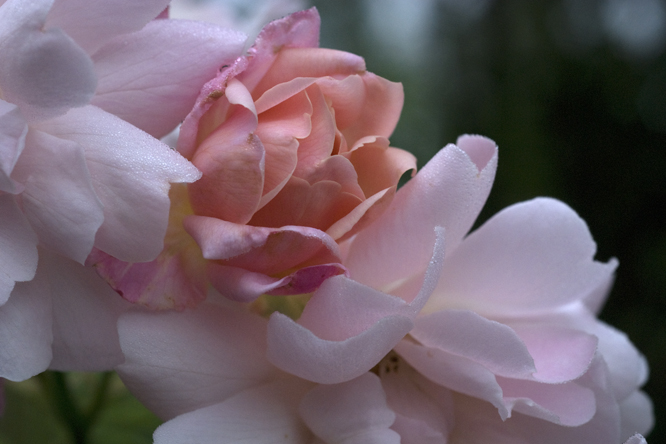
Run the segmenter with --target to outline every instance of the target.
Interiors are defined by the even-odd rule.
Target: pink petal
[[[328,278],[345,273],[346,269],[341,264],[328,264],[318,265],[302,268],[289,275],[282,278],[273,278],[264,274],[251,272],[241,268],[222,266],[210,262],[208,271],[211,283],[221,294],[230,299],[241,302],[250,302],[264,294],[284,296],[289,295],[304,294],[313,292]]]
[[[297,410],[299,401],[310,384],[295,378],[286,380],[279,380],[272,383],[248,389],[220,403],[211,405],[182,415],[158,427],[154,435],[154,444],[178,444],[186,442],[201,443],[209,443],[218,442],[222,436],[226,442],[233,443],[271,444],[276,443],[276,439],[291,444],[312,444],[312,435],[300,418]]]
[[[28,281],[34,278],[37,267],[38,258],[37,243],[37,237],[16,202],[14,196],[0,194],[0,266],[2,270],[0,274],[0,306],[7,301],[16,281]]]
[[[104,221],[103,206],[95,192],[82,147],[70,140],[58,138],[37,130],[31,130],[26,139],[26,147],[15,168],[14,177],[26,187],[20,197],[24,213],[40,239],[40,244],[64,256],[83,264],[93,246],[97,231]]]
[[[447,353],[464,357],[478,363],[498,375],[516,378],[529,378],[535,370],[534,362],[526,346],[514,330],[503,324],[486,319],[471,311],[455,310],[445,310],[428,315],[418,317],[411,335],[422,344],[428,347],[434,347]]]
[[[28,129],[27,125],[16,106],[0,99],[0,148],[0,188],[0,192],[5,192],[15,194],[22,191],[21,185],[15,182],[10,176],[16,163],[24,148],[25,139]]]
[[[370,196],[390,187],[396,187],[401,176],[406,172],[410,170],[416,171],[416,159],[414,155],[406,151],[388,146],[388,140],[377,138],[372,142],[367,142],[356,148],[348,156],[358,174],[359,184],[364,192],[365,196]]]
[[[80,144],[84,149],[88,166],[96,193],[104,206],[104,222],[96,234],[95,246],[118,259],[128,261],[145,261],[154,259],[162,249],[164,236],[166,231],[170,203],[168,193],[171,182],[191,182],[197,179],[200,173],[187,161],[167,146],[118,118],[90,105],[80,109],[72,109],[67,115],[41,123],[39,129]]]
[[[376,288],[388,286],[399,280],[421,272],[425,269],[432,252],[434,226],[443,226],[446,231],[447,252],[455,248],[468,230],[481,209],[490,189],[496,167],[496,148],[491,141],[485,140],[484,149],[493,155],[489,163],[480,169],[461,148],[450,145],[442,150],[406,185],[400,189],[388,210],[373,224],[373,228],[365,230],[357,235],[352,244],[345,263],[354,279]]]
[[[130,304],[122,300],[92,269],[52,254],[42,254],[48,275],[53,301],[53,359],[49,368],[64,371],[108,371],[124,361],[119,342],[116,324],[120,314],[130,308]]]
[[[83,48],[90,54],[94,53],[97,49],[113,37],[139,30],[147,23],[158,16],[168,4],[168,0],[143,0],[138,2],[130,0],[110,0],[102,2],[91,3],[85,0],[56,0],[48,16],[48,25],[61,28]]]
[[[306,424],[314,434],[325,442],[343,442],[347,444],[379,444],[390,443],[397,444],[401,442],[399,435],[389,428],[395,420],[395,413],[388,408],[385,395],[379,378],[371,373],[366,373],[355,379],[341,384],[316,386],[304,396],[299,407],[300,414]]]
[[[100,276],[123,298],[131,303],[141,305],[154,310],[174,309],[179,311],[196,306],[205,299],[208,285],[208,281],[206,277],[204,261],[193,256],[197,253],[186,247],[181,250],[175,250],[172,243],[160,253],[154,261],[148,262],[130,263],[121,261],[95,248],[86,261],[86,265],[92,265]]]
[[[180,313],[172,312],[147,313],[143,312],[132,312],[121,316],[118,325],[121,346],[127,360],[117,368],[124,382],[141,401],[161,418],[168,419],[192,410],[219,402],[245,390],[267,383],[276,376],[276,369],[265,359],[266,339],[266,320],[248,312],[208,304],[204,304],[195,309]],[[258,403],[253,406],[260,409],[262,404]]]
[[[461,393],[481,399],[491,404],[496,408],[495,415],[504,419],[510,416],[510,411],[504,403],[503,393],[493,373],[482,365],[462,356],[447,353],[435,348],[426,347],[404,340],[396,345],[395,351],[421,374],[430,380],[440,385]]]
[[[203,84],[217,74],[220,67],[234,61],[242,52],[245,39],[243,34],[206,23],[171,20],[155,20],[150,22],[141,30],[132,34],[115,38],[94,54],[95,70],[99,80],[96,94],[91,103],[129,122],[157,138],[161,138],[183,120],[192,107]]]
[[[45,370],[48,366],[52,357],[51,344],[53,339],[52,332],[51,297],[47,280],[41,268],[32,281],[17,283],[9,299],[0,309],[0,377],[15,381],[25,380]]]
[[[446,258],[439,286],[425,308],[428,313],[451,307],[467,308],[482,314],[516,316],[525,313],[551,309],[582,298],[608,279],[618,263],[612,260],[605,264],[593,261],[596,246],[584,221],[566,205],[553,199],[539,198],[528,202],[511,206],[496,215],[475,232],[468,236],[462,244]]]
[[[498,382],[502,390],[505,401],[514,411],[546,420],[558,424],[571,427],[579,426],[588,422],[594,417],[596,410],[595,394],[591,389],[583,387],[573,382],[558,384],[545,384],[536,382],[503,378],[498,378]]]
[[[451,392],[425,378],[395,355],[383,360],[379,365],[379,373],[389,406],[396,414],[396,420],[391,428],[399,433],[403,444],[446,444],[448,436],[454,424],[453,399]]]
[[[315,7],[310,9],[293,13],[281,19],[273,21],[265,26],[256,38],[255,44],[248,50],[251,66],[240,78],[248,88],[258,94],[264,92],[254,88],[279,55],[282,48],[302,48],[317,47],[319,42],[320,17]]]
[[[360,376],[374,366],[411,328],[413,324],[408,317],[399,315],[385,317],[376,322],[371,328],[357,335],[342,341],[331,341],[318,338],[309,330],[295,323],[289,318],[275,311],[269,320],[268,337],[268,359],[279,368],[307,380],[327,384],[344,382]],[[326,281],[324,285],[333,280],[342,278],[336,276]],[[372,344],[372,348],[368,349],[368,344]]]
[[[3,30],[0,34],[0,52],[3,58],[0,64],[0,87],[4,99],[19,106],[23,116],[29,120],[49,118],[64,113],[68,108],[85,105],[90,101],[95,90],[97,81],[95,76],[91,59],[74,41],[59,28],[45,22],[53,1],[43,0],[27,2],[20,0],[9,0],[3,4],[0,14],[0,20],[3,24]],[[90,10],[93,8],[83,8],[80,10]]]
[[[586,372],[591,364],[597,350],[598,341],[596,337],[578,330],[554,324],[539,323],[530,325],[512,325],[513,329],[525,344],[530,354],[534,360],[537,372],[532,375],[538,381],[550,383],[560,383],[576,379]]]
[[[204,258],[212,260],[225,260],[224,264],[270,275],[299,265],[306,261],[311,262],[326,263],[339,262],[339,253],[337,245],[331,238],[321,231],[306,227],[287,226],[277,229],[235,224],[217,219],[200,216],[188,216],[184,222],[185,230],[194,238],[201,248]]]

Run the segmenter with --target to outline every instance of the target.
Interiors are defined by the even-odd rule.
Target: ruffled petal
[[[46,370],[52,358],[52,324],[51,297],[47,280],[41,267],[32,281],[17,283],[8,301],[0,309],[0,377],[15,381],[25,380]]]
[[[593,261],[596,246],[584,221],[566,205],[553,199],[539,198],[528,202],[514,205],[503,210],[466,238],[462,244],[446,258],[439,285],[424,310],[431,313],[444,308],[465,308],[490,316],[512,316],[548,310],[583,298],[607,280],[617,266],[617,262],[613,260],[605,264]]]
[[[137,32],[114,39],[94,54],[95,70],[99,79],[96,94],[91,103],[129,122],[157,138],[161,138],[182,121],[191,109],[203,84],[216,75],[220,67],[231,63],[241,54],[245,40],[245,34],[204,23],[173,20],[154,20]]]
[[[154,435],[154,444],[180,444],[185,442],[204,443],[220,442],[222,436],[226,442],[250,442],[254,444],[276,444],[276,439],[284,440],[290,444],[311,444],[312,435],[298,415],[298,404],[305,391],[310,387],[309,383],[295,379],[289,380],[280,380],[270,384],[246,390],[220,403],[184,414],[158,427]]]
[[[447,254],[457,246],[464,235],[468,231],[483,205],[492,185],[497,161],[496,148],[493,142],[486,139],[470,137],[470,139],[462,139],[461,148],[450,145],[439,152],[417,175],[398,191],[392,204],[380,218],[373,223],[372,228],[362,231],[354,239],[345,263],[354,279],[376,288],[389,287],[401,279],[407,279],[425,269],[431,256],[435,226],[443,226],[446,231]],[[487,164],[476,164],[464,149],[471,150],[467,145],[473,145],[486,154]]]
[[[341,384],[316,386],[304,396],[299,407],[300,414],[306,424],[314,434],[327,443],[362,444],[397,444],[401,443],[400,436],[389,428],[395,420],[395,413],[388,408],[386,401],[386,397],[379,378],[371,373],[366,373],[355,379]]]
[[[169,0],[143,0],[138,2],[131,0],[108,0],[101,2],[91,3],[85,0],[56,0],[48,16],[48,25],[60,27],[82,47],[90,54],[94,53],[97,49],[113,37],[139,30],[150,21],[155,18],[167,7]]]
[[[124,361],[119,342],[116,324],[120,314],[130,308],[131,304],[124,301],[97,275],[93,269],[55,255],[42,252],[45,267],[48,274],[53,303],[53,359],[49,368],[64,371],[108,371]]]
[[[27,2],[20,0],[10,0],[5,2],[0,11],[0,20],[3,24],[3,29],[0,33],[0,51],[2,58],[0,65],[0,87],[4,99],[18,105],[23,116],[29,120],[44,119],[64,113],[68,108],[86,105],[93,96],[97,83],[92,60],[84,50],[60,29],[44,22],[54,0],[39,0]],[[72,15],[75,20],[80,20],[80,12],[93,10],[89,7],[83,7]],[[122,11],[124,17],[127,11]]]
[[[143,312],[131,312],[121,316],[118,325],[121,346],[127,360],[116,369],[132,393],[161,418],[169,419],[186,412],[222,401],[244,390],[266,383],[275,377],[276,369],[265,359],[266,341],[266,320],[250,313],[203,303],[199,308],[180,313],[172,312],[147,313]],[[258,403],[253,408],[260,408],[264,404]],[[227,417],[219,416],[217,421]]]
[[[363,374],[375,365],[414,325],[409,318],[401,315],[389,316],[382,318],[365,331],[342,341],[332,341],[319,338],[309,330],[301,326],[282,314],[275,312],[270,316],[268,334],[268,360],[283,370],[310,381],[327,384],[339,383],[350,380]],[[342,278],[337,277],[327,280],[324,285],[333,280]],[[368,349],[368,344],[372,344],[372,348]]]
[[[96,232],[104,221],[103,206],[95,192],[82,147],[74,142],[56,137],[38,130],[31,130],[26,140],[26,148],[15,168],[14,177],[26,188],[20,196],[24,213],[40,239],[40,244],[64,256],[83,264],[94,244]]]
[[[186,160],[167,146],[124,121],[93,106],[79,109],[72,109],[67,115],[41,123],[39,129],[65,139],[72,140],[83,147],[95,191],[104,206],[104,221],[97,233],[94,246],[119,259],[132,262],[153,260],[162,249],[167,224],[170,203],[168,193],[171,182],[192,182],[200,177],[200,173]]]

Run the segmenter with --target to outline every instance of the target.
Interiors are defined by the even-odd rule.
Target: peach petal
[[[326,230],[335,222],[350,212],[363,201],[356,196],[343,192],[340,184],[332,181],[321,181],[311,185],[305,180],[292,176],[279,194],[264,207],[254,215],[250,223],[257,226],[276,227],[287,225],[297,225],[311,227],[321,230]]]
[[[199,245],[206,259],[224,261],[224,265],[237,267],[260,273],[271,274],[282,272],[307,261],[321,264],[325,263],[340,262],[338,247],[334,240],[320,230],[306,227],[287,226],[277,229],[236,224],[213,218],[198,216],[190,216],[184,219],[184,227]]]
[[[312,125],[312,129],[309,136],[300,141],[298,153],[298,163],[294,173],[297,177],[306,178],[319,164],[333,154],[336,138],[336,128],[334,112],[328,103],[321,90],[317,85],[313,85],[306,90],[313,109],[311,119]]]
[[[369,225],[380,216],[389,206],[392,201],[395,194],[395,188],[388,188],[379,192],[365,200],[345,216],[339,219],[325,231],[333,238],[340,242],[352,236]]]
[[[365,72],[366,68],[365,63],[362,57],[343,51],[321,48],[301,48],[297,50],[286,48],[280,51],[270,69],[255,89],[253,94],[256,98],[273,85],[287,82],[298,77],[306,77],[319,78],[328,76],[335,77],[344,77]]]
[[[379,192],[389,187],[396,187],[400,178],[406,171],[411,170],[415,173],[416,167],[416,160],[415,156],[408,152],[397,148],[382,146],[384,142],[388,144],[386,139],[381,138],[375,144],[365,144],[355,149],[348,155],[358,174],[360,187],[362,188],[366,196],[370,196]]]
[[[316,82],[316,78],[303,77],[299,77],[276,85],[267,90],[255,103],[257,113],[262,113],[280,104],[290,98],[303,91],[311,85]]]
[[[291,97],[260,115],[258,128],[255,134],[260,138],[266,151],[264,181],[263,195],[259,205],[260,208],[273,198],[286,184],[296,167],[298,158],[297,154],[299,143],[297,139],[303,138],[310,134],[311,128],[310,116],[312,112],[312,106],[306,94],[302,92]]]
[[[257,136],[253,134],[257,123],[253,103],[250,109],[246,106],[233,105],[233,113],[225,125],[218,128],[198,149],[192,161],[203,174],[203,177],[189,188],[191,203],[197,213],[205,216],[216,217],[238,223],[246,223],[259,205],[263,188],[263,168],[265,153],[263,145]]]
[[[335,155],[326,158],[319,163],[316,168],[311,171],[309,175],[302,177],[311,184],[323,181],[332,181],[341,185],[341,191],[357,196],[360,199],[365,199],[365,195],[358,183],[358,175],[353,165],[345,156]]]

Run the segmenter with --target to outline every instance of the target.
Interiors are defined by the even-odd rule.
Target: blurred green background
[[[500,148],[500,162],[494,188],[477,225],[510,204],[540,196],[553,196],[569,204],[586,220],[598,245],[597,259],[604,261],[616,256],[620,262],[615,286],[600,317],[627,334],[648,359],[652,373],[645,389],[655,403],[656,427],[648,439],[651,444],[666,442],[666,159],[666,0],[321,0],[312,2],[322,15],[321,45],[363,55],[370,71],[405,85],[406,101],[402,117],[391,144],[415,152],[422,167],[440,148],[464,133],[479,133],[494,139]],[[48,376],[18,384],[6,383],[7,408],[0,424],[0,444],[72,442],[44,389],[52,386]],[[152,443],[151,433],[160,422],[128,394],[114,376],[105,381],[105,406],[94,414],[96,421],[89,443]],[[85,415],[94,410],[95,394],[104,381],[100,375],[75,374],[67,376],[74,400]],[[229,0],[243,15],[250,16],[257,0]]]

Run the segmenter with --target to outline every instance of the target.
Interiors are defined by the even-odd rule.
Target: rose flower
[[[165,240],[166,248],[156,264],[136,264],[141,270],[120,266],[97,267],[126,298],[154,306],[149,300],[169,300],[186,298],[203,299],[206,289],[200,286],[196,295],[183,296],[183,287],[199,280],[186,277],[202,263],[194,265],[190,255],[184,260],[183,247],[169,248],[183,241],[182,226],[197,243],[207,264],[210,281],[225,297],[248,302],[263,294],[283,295],[313,292],[327,277],[347,273],[340,260],[339,243],[358,232],[379,216],[392,200],[400,176],[417,165],[412,154],[389,146],[388,138],[396,126],[403,103],[402,86],[367,72],[363,58],[349,53],[317,47],[320,19],[314,7],[271,23],[263,29],[252,48],[205,85],[195,105],[181,127],[177,149],[203,173],[203,178],[187,187],[187,192],[172,192],[172,203],[186,209],[172,218],[181,234]],[[135,281],[142,275],[149,275],[142,285]],[[174,284],[180,269],[184,277]]]

